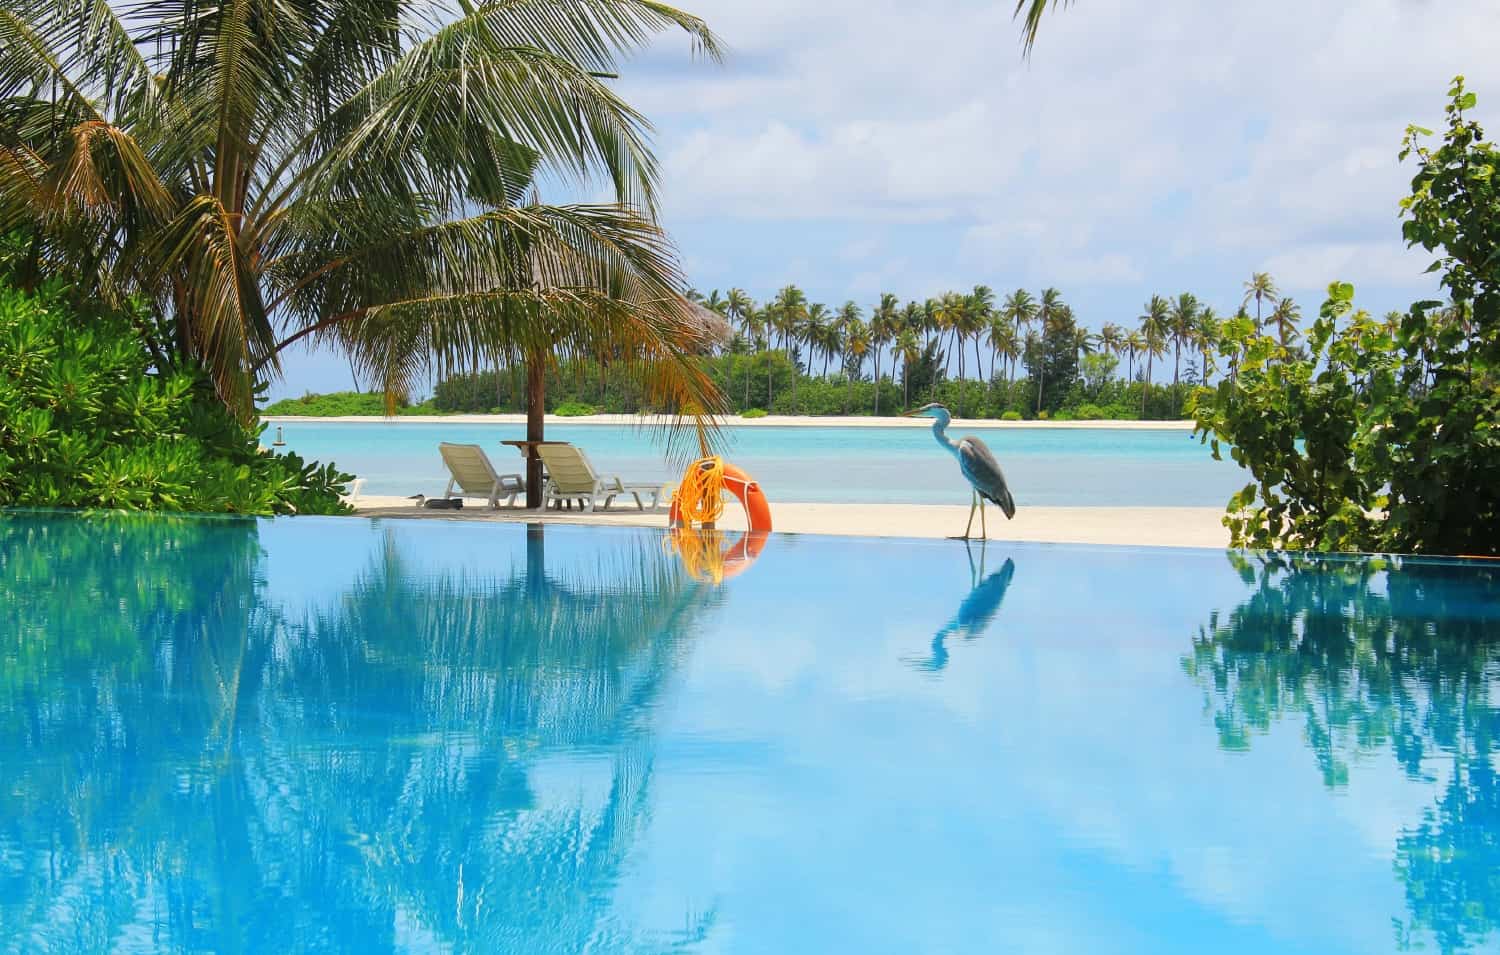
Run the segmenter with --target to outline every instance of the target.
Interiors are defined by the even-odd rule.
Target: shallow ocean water
[[[1358,952],[1495,950],[1500,941],[1500,811],[1500,568],[1478,562],[1278,558],[1204,551],[773,536],[755,565],[719,586],[690,578],[660,531],[310,518],[272,521],[6,513],[0,529],[0,951],[969,952]]]
[[[975,429],[1000,460],[1020,506],[1221,506],[1249,480],[1247,473],[1228,460],[1217,462],[1189,432],[1060,429]],[[747,427],[725,428],[725,456],[755,476],[775,501],[821,502],[968,503],[969,491],[954,462],[923,428]],[[294,422],[280,424],[288,449],[318,460],[334,460],[345,470],[365,478],[364,492],[373,495],[438,494],[448,480],[437,451],[439,441],[482,444],[499,471],[522,471],[518,452],[497,442],[524,437],[524,426],[420,421],[384,422]],[[632,479],[668,479],[681,471],[668,465],[650,432],[625,425],[548,425],[547,438],[580,444],[600,469]],[[274,440],[275,424],[262,440]],[[967,432],[953,428],[955,438]]]

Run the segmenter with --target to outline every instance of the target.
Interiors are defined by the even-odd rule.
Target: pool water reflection
[[[751,569],[719,587],[688,575],[658,532],[335,519],[275,521],[5,514],[0,531],[0,951],[277,950],[581,952],[1238,951],[1361,952],[1492,949],[1500,942],[1500,790],[1495,781],[1500,669],[1500,575],[1464,562],[1258,559],[1212,552],[774,537]]]

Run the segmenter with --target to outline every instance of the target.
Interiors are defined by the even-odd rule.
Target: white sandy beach
[[[1228,531],[1221,525],[1222,509],[1209,507],[1036,507],[1019,509],[1014,520],[1008,521],[993,507],[988,508],[988,530],[992,540],[1056,543],[1218,548],[1228,547]],[[962,533],[970,509],[965,505],[779,503],[772,504],[776,532],[874,537],[946,538]],[[483,500],[468,500],[463,511],[420,509],[408,498],[365,496],[353,501],[361,517],[666,527],[667,517],[663,510],[640,512],[629,499],[601,512],[556,511],[534,512],[517,507],[488,511]],[[744,512],[731,501],[719,526],[731,530],[744,530]],[[980,532],[977,517],[973,533]]]
[[[854,427],[867,428],[898,427],[931,428],[931,419],[890,416],[773,416],[745,419],[732,415],[719,420],[721,427]],[[1080,429],[1192,431],[1192,421],[1087,420],[1083,421],[1002,421],[994,419],[954,418],[950,427],[957,429]],[[261,420],[273,425],[307,422],[324,422],[415,425],[432,424],[474,424],[525,425],[525,414],[456,414],[452,415],[410,416],[389,418],[366,416],[323,417],[311,416],[262,416]],[[547,425],[598,425],[647,427],[670,423],[676,419],[662,416],[606,415],[573,417],[544,416]]]

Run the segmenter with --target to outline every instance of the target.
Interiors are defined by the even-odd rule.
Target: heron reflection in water
[[[937,631],[932,641],[930,657],[912,661],[918,669],[934,673],[945,668],[949,658],[947,643],[950,637],[961,637],[966,640],[976,639],[986,631],[999,609],[1013,577],[1015,567],[1013,559],[1007,558],[999,570],[986,576],[984,564],[984,546],[981,544],[979,562],[976,569],[972,548],[968,552],[971,574],[971,589],[950,621]]]

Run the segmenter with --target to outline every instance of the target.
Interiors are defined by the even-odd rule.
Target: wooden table
[[[543,491],[542,462],[537,447],[541,445],[563,445],[569,443],[564,441],[503,440],[501,444],[517,448],[526,463],[526,492],[528,509],[540,509],[543,505],[542,495]]]

